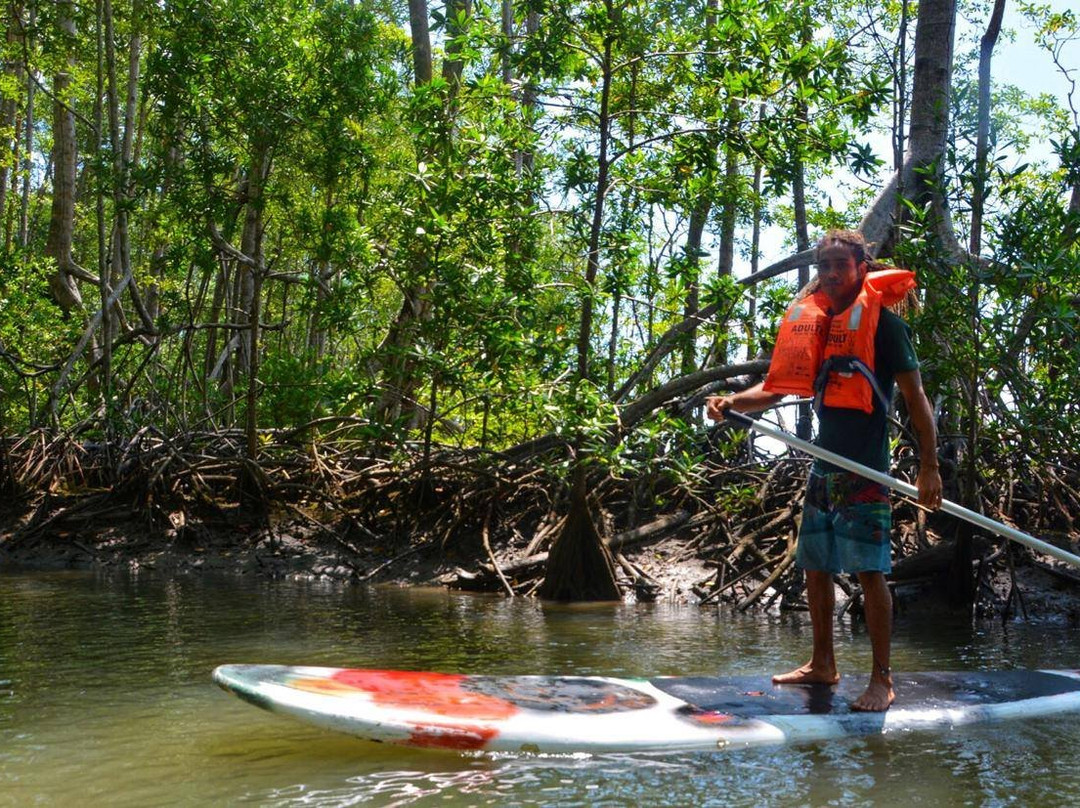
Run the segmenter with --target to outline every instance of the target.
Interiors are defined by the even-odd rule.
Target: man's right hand
[[[767,409],[782,399],[781,395],[765,392],[763,383],[759,382],[752,387],[734,394],[725,396],[710,396],[705,399],[707,417],[714,421],[721,421],[725,419],[727,410],[733,409],[739,412],[755,412]]]
[[[720,422],[724,420],[726,411],[732,407],[734,403],[734,396],[711,396],[706,398],[706,414],[709,419]]]

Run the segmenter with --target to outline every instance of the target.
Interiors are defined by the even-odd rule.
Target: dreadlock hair
[[[861,232],[855,230],[831,229],[818,241],[815,252],[816,261],[823,249],[835,245],[842,245],[848,248],[855,259],[856,264],[861,264],[867,257],[866,253],[869,246]]]

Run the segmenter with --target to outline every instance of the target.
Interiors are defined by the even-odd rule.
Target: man
[[[729,408],[744,413],[765,410],[788,393],[815,395],[819,422],[818,446],[886,473],[889,465],[887,417],[895,380],[907,405],[919,445],[920,463],[917,484],[921,506],[940,508],[942,485],[936,456],[936,431],[931,408],[924,391],[908,326],[886,307],[915,283],[911,274],[898,270],[870,273],[863,236],[855,231],[830,230],[817,246],[819,291],[795,303],[785,316],[766,381],[740,393],[707,399],[707,415],[721,421]],[[806,665],[772,678],[778,684],[836,684],[839,680],[833,649],[834,574],[855,573],[862,588],[867,626],[874,656],[868,687],[851,706],[854,711],[886,711],[895,698],[890,668],[892,601],[884,576],[891,570],[890,547],[891,515],[887,489],[818,459],[808,480],[796,558],[797,565],[805,571],[813,638],[812,657]]]

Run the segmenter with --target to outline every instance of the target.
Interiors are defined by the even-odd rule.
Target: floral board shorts
[[[808,480],[797,547],[796,562],[801,569],[830,572],[834,574],[872,571],[891,572],[891,509],[887,487],[848,472],[823,474],[813,471]]]

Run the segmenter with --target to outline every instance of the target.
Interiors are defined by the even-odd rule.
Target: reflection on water
[[[471,672],[632,675],[762,673],[804,662],[810,639],[804,615],[765,618],[670,605],[565,607],[422,590],[358,588],[328,584],[66,573],[0,575],[0,806],[12,805],[598,805],[1071,805],[1080,803],[1080,720],[1067,717],[944,733],[878,737],[773,749],[675,755],[461,756],[405,750],[326,733],[253,708],[219,691],[209,680],[212,667],[225,662],[366,666]],[[1078,664],[1076,628],[985,623],[898,621],[893,666],[909,670],[1068,667]],[[868,643],[862,626],[843,624],[837,638],[841,666],[851,673],[867,667]]]

